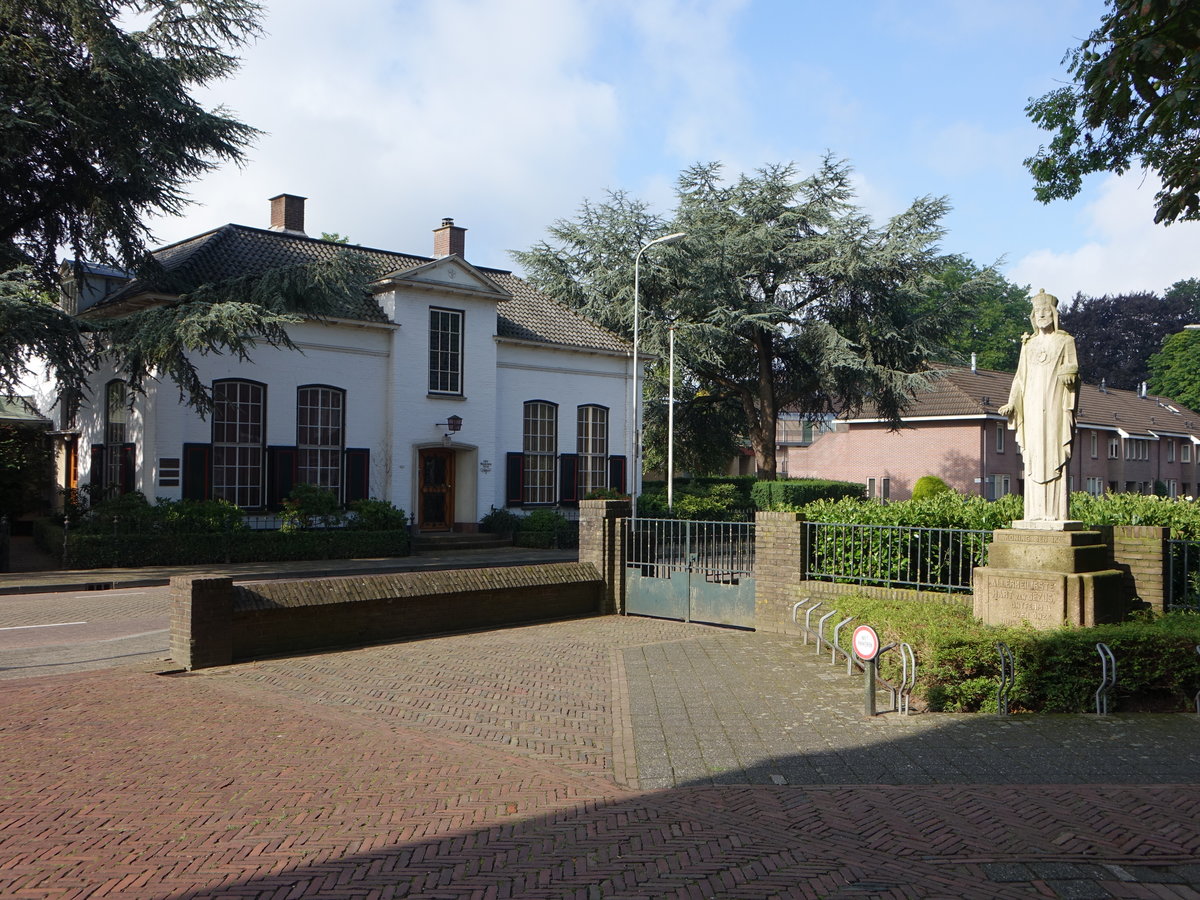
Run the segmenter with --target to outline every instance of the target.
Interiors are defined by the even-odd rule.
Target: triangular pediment
[[[377,292],[407,288],[412,288],[468,295],[478,299],[490,299],[499,303],[512,299],[512,294],[487,275],[460,257],[452,255],[417,266],[396,271],[383,277],[373,284],[373,289]]]

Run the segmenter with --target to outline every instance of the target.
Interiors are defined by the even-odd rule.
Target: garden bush
[[[758,481],[754,483],[751,493],[754,506],[760,510],[794,510],[819,500],[862,499],[865,495],[865,484],[819,479],[790,479],[771,481]]]
[[[916,500],[921,500],[944,493],[952,492],[953,488],[940,478],[933,475],[925,475],[917,479],[912,490],[911,499]]]
[[[1113,696],[1114,709],[1188,710],[1200,682],[1200,658],[1193,649],[1200,643],[1200,614],[1174,613],[1156,617],[1142,615],[1124,623],[1084,628],[1064,628],[1046,631],[1029,628],[990,626],[977,622],[967,608],[956,604],[920,601],[887,601],[847,595],[833,602],[842,616],[855,615],[855,623],[872,624],[884,642],[907,641],[913,646],[919,668],[915,695],[934,711],[995,711],[999,672],[998,641],[1008,644],[1015,656],[1015,684],[1009,701],[1012,711],[1085,712],[1094,709],[1094,694],[1100,682],[1100,660],[1094,645],[1104,641],[1113,651],[1120,675]],[[899,655],[892,651],[881,658],[881,674],[895,684],[899,677]],[[848,651],[851,628],[845,628],[841,638]]]
[[[638,496],[638,515],[647,518],[671,518],[698,521],[722,521],[739,520],[745,518],[752,505],[746,488],[753,481],[740,477],[689,479],[676,479],[673,510],[668,508],[665,482],[653,482],[651,488]]]
[[[346,519],[345,528],[354,531],[390,531],[407,529],[409,523],[405,511],[397,507],[389,501],[371,498],[352,501],[348,508],[354,514]]]
[[[557,511],[550,509],[536,509],[520,519],[519,530],[515,536],[514,542],[517,546],[533,548],[567,548],[578,545],[578,536],[577,525],[569,521]]]
[[[505,534],[511,535],[519,530],[522,517],[512,511],[502,508],[497,508],[493,506],[490,510],[479,522],[481,532],[504,535]]]

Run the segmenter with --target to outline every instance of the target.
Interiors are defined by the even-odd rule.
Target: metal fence
[[[644,577],[669,578],[672,572],[703,572],[708,579],[717,582],[732,583],[753,573],[755,546],[755,524],[751,522],[720,522],[640,518],[627,520],[626,553],[627,565],[638,567]]]
[[[1169,539],[1168,544],[1168,574],[1165,587],[1164,605],[1167,610],[1188,610],[1200,612],[1200,541],[1176,539]]]
[[[808,579],[956,593],[972,591],[972,569],[986,564],[988,544],[993,532],[986,530],[807,522],[805,572]]]

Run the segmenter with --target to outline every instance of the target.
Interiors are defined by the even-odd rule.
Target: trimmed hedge
[[[152,535],[95,535],[71,533],[68,537],[64,562],[64,568],[99,568],[156,565],[185,565],[325,559],[343,559],[403,556],[409,554],[409,534],[404,530],[376,532],[353,530],[315,530],[287,534],[274,531],[243,531],[232,534]]]
[[[1100,663],[1095,643],[1107,643],[1116,658],[1119,676],[1112,698],[1115,710],[1183,711],[1193,709],[1192,700],[1200,684],[1200,656],[1194,650],[1200,642],[1200,614],[1174,613],[1154,618],[1139,618],[1121,624],[1049,630],[984,625],[973,619],[969,608],[933,602],[874,600],[852,595],[837,599],[838,612],[875,627],[884,643],[907,640],[913,647],[919,668],[916,695],[933,711],[995,711],[1000,670],[996,642],[1007,642],[1015,657],[1015,683],[1010,699],[1010,710],[1055,713],[1094,711],[1094,694],[1100,682]],[[881,674],[895,683],[899,680],[899,655],[892,651],[881,658]],[[849,651],[850,628],[843,629],[842,644]]]
[[[755,507],[760,510],[774,510],[798,507],[820,500],[861,499],[865,497],[865,485],[849,482],[819,479],[796,479],[792,480],[756,481],[751,488],[751,496]]]

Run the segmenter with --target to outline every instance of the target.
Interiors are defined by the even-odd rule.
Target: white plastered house
[[[470,530],[492,507],[570,505],[600,486],[629,491],[631,347],[627,342],[541,293],[510,271],[473,265],[465,259],[465,229],[446,219],[435,231],[431,258],[353,246],[377,265],[380,275],[358,302],[325,320],[309,320],[288,329],[300,352],[258,346],[248,363],[228,354],[195,358],[202,380],[214,390],[214,409],[206,420],[180,400],[178,388],[168,380],[150,383],[144,395],[133,397],[111,370],[95,373],[90,392],[69,424],[74,440],[63,455],[59,478],[110,490],[138,490],[150,498],[227,499],[248,510],[274,510],[298,481],[326,486],[344,502],[366,497],[386,499],[415,515],[421,530]],[[347,246],[304,235],[304,198],[285,194],[272,199],[270,230],[230,224],[158,250],[154,255],[175,284],[196,285],[329,257]],[[95,270],[93,280],[68,300],[84,318],[112,316],[173,299],[160,291]]]

